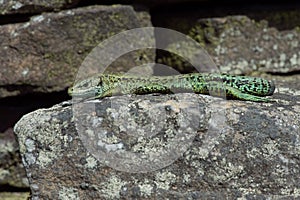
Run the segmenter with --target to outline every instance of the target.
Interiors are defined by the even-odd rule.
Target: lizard
[[[273,94],[275,89],[274,83],[265,79],[256,77],[234,75],[213,73],[193,73],[189,74],[185,74],[165,76],[153,76],[145,77],[136,75],[120,74],[97,74],[77,82],[73,86],[68,89],[68,94],[74,98],[87,99],[93,99],[102,98],[118,94],[138,94],[161,93],[170,94],[168,93],[187,92],[191,92],[199,94],[205,94],[219,97],[258,102],[270,102],[271,100],[265,97]]]

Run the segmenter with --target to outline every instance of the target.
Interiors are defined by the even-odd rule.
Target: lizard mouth
[[[72,98],[84,99],[95,98],[96,94],[95,95],[95,91],[91,90],[80,91],[80,92],[73,89],[74,88],[69,88],[68,91],[69,95],[73,97]]]
[[[68,88],[68,93],[71,97],[73,93],[73,87],[69,87],[71,88]]]

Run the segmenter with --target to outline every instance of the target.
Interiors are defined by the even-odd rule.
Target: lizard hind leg
[[[269,102],[272,101],[264,97],[261,97],[245,93],[242,92],[237,89],[232,87],[226,86],[226,96],[231,98],[236,99],[248,101],[263,102]]]

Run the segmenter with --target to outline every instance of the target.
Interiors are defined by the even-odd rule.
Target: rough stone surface
[[[1,15],[10,14],[17,14],[34,13],[38,13],[48,11],[55,11],[71,7],[76,5],[79,1],[80,0],[33,0],[35,1],[29,0],[2,0],[0,3],[0,13]]]
[[[250,74],[255,71],[270,73],[291,73],[300,71],[300,36],[299,27],[292,30],[279,31],[273,27],[269,27],[267,21],[261,21],[259,22],[252,20],[245,16],[230,16],[222,18],[215,18],[199,19],[197,23],[192,27],[188,33],[192,38],[199,42],[212,58],[216,64],[217,68],[214,68],[214,71],[220,71],[224,73],[239,74]],[[183,64],[183,62],[178,62],[178,57],[170,59],[163,58],[162,61],[167,61],[168,66],[178,66],[179,69],[188,71],[186,67],[190,64]],[[201,63],[198,69],[205,71],[205,69],[201,69]],[[192,54],[193,50],[189,53]]]
[[[207,20],[202,20],[207,24],[213,25],[207,29],[214,27],[216,28],[208,35],[213,38],[216,32],[215,37],[220,36],[216,45],[214,55],[223,65],[219,68],[223,72],[236,72],[247,73],[254,71],[277,73],[282,73],[295,72],[300,70],[300,44],[299,46],[300,38],[299,31],[295,30],[285,31],[279,31],[274,28],[268,26],[267,21],[256,22],[244,16],[240,16],[236,17],[228,17],[227,19]]]
[[[12,129],[8,129],[5,133],[0,133],[0,188],[6,187],[7,188],[27,188],[29,187],[28,182],[26,175],[25,170],[21,162],[21,157],[20,157],[18,145],[14,134]]]
[[[0,61],[1,65],[0,70],[0,97],[13,96],[35,92],[45,92],[60,91],[65,89],[73,83],[75,75],[82,62],[91,50],[102,41],[122,31],[140,27],[145,24],[151,22],[144,22],[149,19],[144,14],[138,16],[131,6],[91,6],[82,8],[68,10],[55,13],[46,13],[32,17],[29,22],[23,23],[12,24],[0,26]],[[115,62],[111,67],[115,71],[119,71],[127,67],[134,66],[138,66],[145,63],[153,62],[154,54],[145,50],[140,50],[127,54]]]
[[[30,193],[28,192],[1,192],[0,195],[1,196],[1,200],[20,200],[29,199],[30,197]]]
[[[16,125],[14,129],[17,135],[23,162],[26,169],[33,198],[50,199],[193,199],[291,199],[300,197],[300,144],[299,139],[300,125],[300,98],[298,77],[294,77],[295,87],[287,90],[289,83],[282,82],[272,99],[276,101],[272,103],[257,103],[232,100],[228,101],[208,96],[192,94],[124,96],[115,97],[75,104],[71,107],[68,101],[48,109],[41,109],[25,115]],[[160,149],[169,148],[174,153],[168,156]],[[182,135],[173,141],[172,139],[183,132],[188,134]],[[171,158],[175,160],[171,162],[165,161]],[[156,162],[161,159],[166,159],[161,162]],[[129,173],[139,171],[144,173]],[[146,171],[152,167],[152,171]],[[128,159],[122,160],[123,156]]]

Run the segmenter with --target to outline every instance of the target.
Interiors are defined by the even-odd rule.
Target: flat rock
[[[137,28],[150,23],[147,13],[137,14],[131,6],[93,6],[67,10],[55,13],[46,13],[32,17],[30,21],[25,23],[10,24],[0,26],[0,61],[1,65],[0,72],[0,97],[13,96],[35,92],[46,92],[61,91],[67,88],[73,83],[76,72],[84,60],[94,47],[104,40],[122,31],[130,29]],[[144,63],[153,62],[154,57],[154,53],[143,50],[131,52],[125,55],[115,62],[110,67],[117,71],[124,69],[124,67],[138,66]],[[98,62],[94,66],[102,64]]]
[[[221,19],[199,20],[200,23],[206,25],[208,30],[212,30],[211,34],[207,34],[211,41],[212,40],[219,35],[218,42],[214,41],[213,42],[216,46],[213,54],[221,64],[220,70],[225,73],[240,72],[246,74],[255,71],[274,73],[286,73],[295,72],[300,70],[300,36],[299,31],[295,30],[278,31],[275,27],[269,27],[267,21],[263,21],[257,22],[248,18],[245,16],[237,16],[235,17],[229,17]]]
[[[240,198],[253,199],[295,198],[300,196],[300,162],[299,127],[300,97],[298,88],[292,94],[284,91],[278,92],[271,98],[278,102],[268,103],[258,103],[232,100],[228,101],[208,96],[192,94],[154,95],[138,95],[118,96],[79,103],[71,105],[71,101],[62,103],[48,109],[41,109],[25,115],[15,126],[14,130],[18,138],[23,163],[26,169],[33,199],[168,199],[236,199]]]
[[[4,133],[0,133],[0,188],[6,188],[7,191],[9,187],[10,188],[17,188],[22,189],[27,188],[29,187],[28,180],[27,181],[25,170],[22,164],[21,159],[19,152],[18,144],[12,129],[7,129]]]
[[[12,0],[14,1],[8,0],[2,0],[0,6],[0,14],[2,15],[13,14],[38,13],[48,11],[55,11],[72,7],[76,5],[79,1],[80,0],[37,0],[33,1],[31,0]]]
[[[188,68],[190,64],[179,62],[180,58],[176,57],[171,59],[161,58],[170,66],[176,67],[183,72],[195,70],[195,67],[200,71],[219,71],[223,73],[238,74],[250,74],[254,72],[279,74],[296,73],[300,71],[300,38],[299,29],[286,30],[280,31],[274,27],[268,26],[268,21],[256,21],[245,16],[230,16],[219,18],[203,18],[198,20],[193,27],[190,28],[187,34],[199,43],[208,53],[212,58],[216,65],[207,70],[201,62],[192,68]],[[192,55],[194,51],[192,48],[187,54]],[[204,59],[210,59],[207,55]]]

